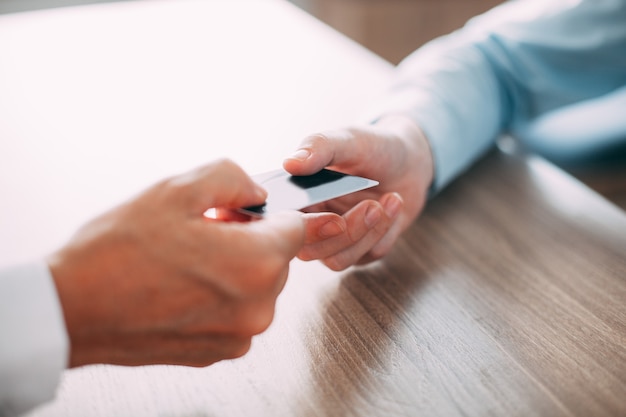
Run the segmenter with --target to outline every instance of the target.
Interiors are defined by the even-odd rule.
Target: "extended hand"
[[[71,344],[70,366],[97,363],[132,365],[153,364],[176,364],[203,366],[223,359],[241,356],[249,349],[252,336],[264,331],[272,321],[276,299],[286,280],[289,262],[301,248],[305,236],[301,214],[291,213],[247,223],[218,221],[202,216],[208,208],[232,208],[261,204],[267,195],[239,168],[230,161],[219,161],[186,174],[160,182],[133,200],[99,217],[81,229],[67,246],[49,258],[49,265],[56,284],[63,309]]]
[[[304,260],[319,259],[332,270],[342,270],[354,264],[367,263],[386,255],[399,236],[419,214],[424,206],[433,176],[433,161],[427,140],[419,128],[410,120],[402,116],[392,116],[383,119],[375,125],[351,128],[313,135],[305,139],[293,156],[285,160],[283,168],[295,175],[310,175],[326,167],[346,173],[363,176],[380,181],[380,186],[336,199],[311,208],[305,217],[306,229],[306,244],[297,256]]]

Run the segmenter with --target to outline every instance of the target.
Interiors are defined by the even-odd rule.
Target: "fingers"
[[[274,239],[274,244],[287,259],[293,259],[304,243],[305,237],[305,226],[302,214],[294,211],[286,211],[266,216],[263,220],[252,223],[251,228],[256,228],[262,237],[272,236]]]
[[[330,268],[334,270],[342,270],[351,265],[380,258],[387,253],[401,231],[398,219],[403,203],[401,197],[394,193],[388,193],[378,202],[369,200],[361,202],[342,216],[331,213],[317,213],[305,215],[306,227],[306,238],[305,245],[298,255],[303,260],[319,259]]]
[[[288,261],[296,255],[304,243],[305,236],[304,223],[301,213],[288,211],[266,216],[260,220],[243,223],[235,223],[221,222],[208,224],[205,236],[208,240],[206,247],[213,247],[230,248],[232,253],[236,251],[236,255],[250,261],[245,263],[255,264],[250,259],[258,258],[271,255],[280,259],[284,262]]]
[[[266,195],[240,168],[230,161],[219,161],[182,175],[160,182],[135,198],[95,219],[78,232],[68,245],[50,258],[49,264],[63,308],[72,347],[70,362],[73,366],[90,363],[192,363],[207,364],[221,359],[239,356],[247,351],[251,336],[265,330],[272,322],[276,300],[287,279],[289,264],[304,244],[304,224],[299,213],[283,213],[248,223],[215,221],[201,216],[209,207],[235,207],[262,203]]]
[[[245,298],[265,296],[276,296],[285,284],[289,262],[293,259],[303,246],[305,236],[302,215],[296,212],[284,212],[265,217],[257,221],[243,223],[223,222],[208,222],[201,225],[203,230],[195,239],[199,250],[196,258],[200,260],[205,259],[198,271],[198,275],[219,277],[213,283],[223,289],[226,293],[239,298]]]
[[[237,165],[229,160],[219,160],[169,180],[167,184],[173,192],[171,197],[184,206],[189,213],[201,214],[212,208],[236,208],[262,204],[268,195],[263,188],[258,185]]]
[[[378,187],[331,200],[307,210],[318,211],[328,210],[338,214],[333,216],[329,213],[316,216],[306,214],[306,244],[298,256],[304,259],[320,259],[334,269],[343,269],[351,263],[361,263],[380,258],[389,251],[392,245],[399,236],[420,213],[424,205],[434,172],[432,158],[427,138],[413,120],[405,116],[398,115],[384,117],[376,125],[358,126],[313,135],[305,138],[297,152],[283,161],[284,169],[295,175],[310,175],[326,167],[350,174],[359,175],[379,181]],[[378,201],[385,215],[374,228],[366,223],[367,207],[374,211],[374,200]],[[369,210],[369,217],[377,212]]]

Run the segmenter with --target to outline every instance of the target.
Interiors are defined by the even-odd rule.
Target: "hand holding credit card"
[[[324,169],[315,174],[308,176],[293,176],[281,168],[270,172],[252,176],[253,180],[267,190],[268,196],[264,205],[239,209],[240,212],[257,217],[284,210],[300,210],[313,205],[359,191],[376,186],[379,182],[365,178],[346,174],[335,171]]]

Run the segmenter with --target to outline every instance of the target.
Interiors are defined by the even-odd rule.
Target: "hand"
[[[304,260],[319,259],[332,270],[342,270],[354,264],[367,263],[386,255],[400,235],[420,213],[426,201],[428,190],[433,178],[433,160],[426,137],[413,121],[403,116],[388,116],[374,125],[316,134],[305,139],[294,155],[284,161],[284,168],[294,175],[310,175],[326,167],[346,173],[362,176],[380,181],[380,186],[343,197],[309,208],[305,217],[306,233],[305,245],[297,256]]]
[[[230,208],[261,204],[267,194],[231,161],[220,161],[180,176],[162,181],[134,199],[94,220],[81,229],[66,246],[49,258],[48,262],[58,290],[70,339],[70,366],[98,363],[130,365],[157,364],[174,364],[204,366],[223,359],[241,356],[249,349],[252,336],[264,331],[272,322],[276,298],[285,284],[289,262],[303,245],[304,228],[300,213],[287,213],[254,222],[226,222],[205,217],[203,213],[214,207]]]

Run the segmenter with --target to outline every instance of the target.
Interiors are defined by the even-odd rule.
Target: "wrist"
[[[399,113],[386,115],[377,120],[375,125],[393,133],[401,140],[412,155],[414,155],[415,162],[419,168],[420,174],[419,176],[422,181],[422,186],[425,191],[429,190],[434,180],[435,170],[433,153],[427,137],[418,124],[408,116]]]

